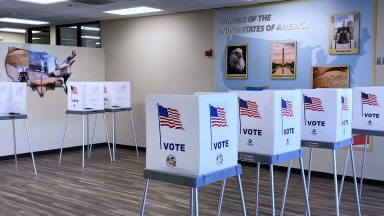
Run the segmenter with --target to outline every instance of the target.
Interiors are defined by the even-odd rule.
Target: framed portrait
[[[350,80],[350,75],[349,66],[313,66],[312,69],[312,88],[349,88]]]
[[[268,89],[268,86],[246,86],[245,89],[247,91],[262,91]]]
[[[271,48],[271,79],[295,79],[296,77],[296,41],[291,41],[293,42],[273,42]]]
[[[248,61],[248,48],[247,44],[241,44],[237,45],[229,45],[227,46],[226,59],[226,78],[236,78],[247,79],[248,77],[247,67]]]
[[[359,52],[360,28],[360,20],[358,12],[350,12],[352,13],[332,14],[330,17],[330,22],[329,45],[329,54],[353,54]]]

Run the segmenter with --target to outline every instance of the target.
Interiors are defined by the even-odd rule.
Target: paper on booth
[[[146,127],[147,149],[146,168],[163,171],[179,173],[186,173],[194,175],[201,175],[233,166],[237,164],[237,127],[236,104],[236,96],[233,94],[221,95],[146,95]]]
[[[130,82],[105,82],[104,85],[104,104],[106,108],[129,108],[131,107],[130,88]]]
[[[353,90],[353,117],[352,128],[356,129],[371,130],[380,131],[384,131],[384,123],[383,119],[384,113],[384,87],[354,87]]]
[[[97,110],[104,110],[103,83],[99,82],[67,82],[68,89],[67,102],[68,106],[67,109],[76,111]]]

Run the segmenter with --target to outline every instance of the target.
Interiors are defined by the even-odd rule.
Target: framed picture
[[[247,91],[262,91],[268,89],[268,86],[246,86],[245,89]]]
[[[247,71],[248,55],[248,51],[247,44],[242,44],[238,45],[229,45],[227,46],[226,59],[226,78],[238,78],[247,79],[248,75]]]
[[[358,12],[350,12],[352,13],[333,14],[330,18],[330,22],[329,45],[329,54],[353,54],[359,52],[359,43],[360,37],[359,39],[360,28],[359,24],[360,20]]]
[[[271,79],[295,79],[296,77],[296,41],[291,41],[293,42],[273,42],[271,48]]]
[[[349,66],[313,66],[312,69],[312,88],[349,88],[350,79],[350,75]]]

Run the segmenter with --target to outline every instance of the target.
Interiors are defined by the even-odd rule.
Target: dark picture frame
[[[234,45],[227,45],[226,52],[226,78],[229,79],[233,78],[246,79],[248,78],[248,45],[246,44],[238,44]]]

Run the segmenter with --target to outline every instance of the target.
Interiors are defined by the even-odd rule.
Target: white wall
[[[25,43],[25,34],[13,33],[0,32],[0,38],[3,40],[0,40],[2,42],[8,42],[21,43]]]
[[[60,146],[59,141],[61,140],[64,124],[65,111],[67,106],[66,94],[62,88],[58,88],[53,91],[47,91],[42,99],[37,92],[34,92],[28,87],[27,95],[28,117],[29,126],[31,134],[31,140],[35,151],[58,149]],[[8,51],[8,47],[16,47],[36,51],[45,51],[57,57],[62,61],[71,55],[72,50],[76,51],[77,55],[75,58],[75,62],[71,68],[72,74],[68,81],[101,81],[105,80],[105,65],[104,60],[105,58],[103,49],[85,48],[62,46],[55,46],[31,44],[0,43],[0,58],[4,61]],[[74,146],[81,146],[81,116],[71,116],[69,120],[66,142],[65,147]],[[0,121],[0,136],[2,140],[0,152],[0,156],[13,154],[12,132],[11,130],[12,126],[10,121]],[[17,119],[16,123],[17,145],[19,153],[29,152],[23,121]],[[105,142],[103,127],[98,127],[95,138],[95,143]],[[12,81],[7,75],[4,66],[0,68],[0,81]],[[102,126],[102,122],[100,120],[97,125]],[[79,164],[81,159],[79,157]]]
[[[145,114],[144,103],[145,95],[149,93],[164,93],[189,94],[198,91],[212,91],[212,73],[213,59],[204,56],[205,49],[213,47],[213,27],[211,11],[203,11],[170,15],[108,21],[101,21],[101,28],[102,44],[106,54],[106,81],[131,81],[132,107],[139,146],[145,146]],[[120,112],[118,120],[118,143],[134,146],[128,115]]]

